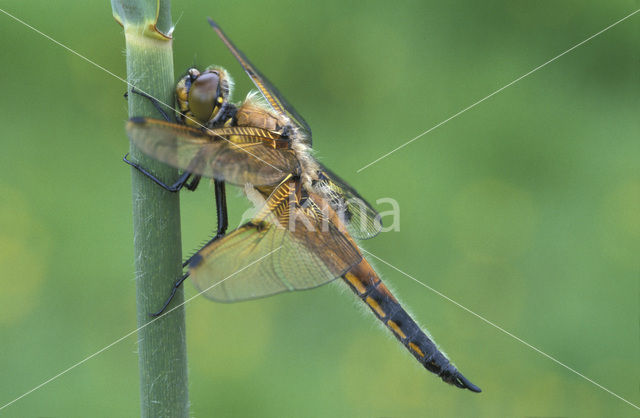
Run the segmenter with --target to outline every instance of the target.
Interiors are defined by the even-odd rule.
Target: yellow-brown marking
[[[386,314],[382,309],[378,303],[373,298],[369,297],[368,296],[365,300],[365,301],[381,318],[385,318]]]
[[[387,324],[393,331],[397,335],[402,339],[404,339],[407,337],[406,336],[397,324],[393,321],[389,320],[387,323]]]
[[[292,176],[290,173],[276,188],[258,214],[254,217],[253,221],[254,223],[259,222],[267,218],[274,212],[282,226],[287,224],[282,222],[288,222],[289,214],[289,210],[287,198],[292,191],[292,187],[293,183],[289,183]]]
[[[421,357],[424,357],[424,354],[417,345],[412,342],[411,341],[408,345],[409,348],[415,352]]]
[[[344,278],[355,288],[358,293],[359,294],[363,294],[366,290],[366,288],[360,280],[353,274],[349,272],[345,274]]]
[[[224,136],[228,135],[230,140],[235,143],[241,144],[244,143],[258,143],[266,145],[276,149],[285,148],[289,148],[289,144],[286,140],[281,140],[279,134],[260,128],[230,126],[226,126],[221,128],[211,129],[207,131],[211,136]]]

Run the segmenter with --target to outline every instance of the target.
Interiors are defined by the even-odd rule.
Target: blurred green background
[[[639,13],[362,172],[356,170],[637,9],[636,1],[584,2],[314,2],[174,1],[176,78],[190,65],[225,65],[236,78],[236,101],[253,87],[204,20],[210,14],[308,120],[313,129],[316,155],[373,202],[386,196],[400,202],[402,228],[363,244],[369,251],[637,405],[640,401],[640,359],[639,294],[640,212]],[[130,171],[120,160],[127,150],[125,84],[0,13],[2,151],[0,185],[0,406],[135,329]],[[484,390],[480,396],[450,387],[420,367],[340,283],[314,290],[232,305],[220,305],[198,298],[187,306],[191,416],[394,416],[411,417],[434,416],[635,416],[639,411],[378,261],[379,272],[465,375]],[[3,410],[0,416],[131,417],[139,415],[136,337],[132,336]],[[107,1],[89,3],[5,0],[0,7],[124,78],[124,38]],[[182,197],[183,243],[186,255],[215,230],[212,190],[206,186]],[[230,193],[231,225],[237,225],[248,204],[234,188]],[[187,297],[196,293],[186,284]]]

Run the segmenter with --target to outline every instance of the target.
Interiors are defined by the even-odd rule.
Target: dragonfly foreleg
[[[200,180],[200,176],[194,175],[191,182],[187,183],[193,174],[190,172],[185,172],[180,176],[176,182],[171,185],[167,185],[140,165],[132,161],[127,158],[129,154],[127,153],[123,158],[124,162],[133,167],[139,171],[164,189],[170,192],[178,192],[184,187],[192,191],[196,189]]]
[[[155,98],[139,90],[134,87],[131,88],[131,93],[136,94],[150,101],[154,107],[162,116],[165,121],[171,122],[167,113],[163,110],[160,102]],[[125,92],[125,98],[128,98],[128,94]]]

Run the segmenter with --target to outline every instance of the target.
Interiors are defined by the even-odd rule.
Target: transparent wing
[[[305,137],[304,140],[310,147],[312,144],[312,136],[311,129],[303,117],[299,115],[292,105],[290,105],[276,88],[249,60],[244,53],[238,49],[217,24],[210,18],[208,18],[209,23],[234,56],[239,62],[253,82],[274,110],[292,120],[303,132]]]
[[[159,120],[144,118],[132,118],[127,124],[126,130],[131,141],[147,155],[177,168],[207,177],[223,180],[236,185],[242,185],[249,183],[256,185],[270,185],[277,184],[288,174],[294,171],[297,166],[297,160],[293,151],[288,148],[288,141],[280,140],[278,135],[267,130],[250,127],[226,127],[204,131],[185,126]]]
[[[272,225],[266,228],[251,223],[247,223],[233,232],[207,246],[194,257],[190,269],[190,275],[195,285],[208,298],[223,302],[232,302],[264,297],[287,291],[310,289],[329,282],[342,275],[361,260],[361,256],[339,232],[335,230],[339,235],[328,233],[299,234],[295,236],[285,229]]]
[[[362,260],[362,256],[349,239],[339,231],[337,227],[326,219],[321,220],[311,217],[312,231],[300,221],[293,229],[290,223],[283,225],[274,219],[289,219],[293,214],[274,213],[262,220],[249,222],[226,236],[206,246],[194,257],[190,266],[190,275],[195,285],[208,298],[223,302],[233,302],[263,297],[287,291],[310,289],[331,281],[343,275]],[[301,208],[295,208],[298,217],[306,216]]]
[[[315,184],[315,188],[331,205],[346,226],[349,234],[358,239],[367,239],[375,237],[382,229],[381,219],[379,213],[354,189],[334,173],[326,167],[318,163],[320,168],[319,173],[319,181]]]

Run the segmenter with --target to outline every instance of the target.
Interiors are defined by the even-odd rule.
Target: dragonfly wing
[[[273,84],[253,65],[243,52],[238,49],[217,24],[212,19],[208,18],[209,23],[221,39],[238,61],[256,86],[274,110],[292,120],[303,132],[305,142],[310,146],[312,145],[312,138],[311,129],[308,124],[300,114],[286,100]]]
[[[319,180],[316,184],[315,187],[332,206],[347,227],[349,234],[358,239],[367,239],[375,237],[382,229],[381,219],[379,213],[354,189],[338,176],[326,167],[318,163],[320,168],[319,171]]]
[[[297,163],[294,152],[287,147],[287,142],[279,139],[278,135],[263,129],[248,127],[230,127],[202,130],[159,120],[144,118],[132,118],[127,124],[127,133],[131,141],[145,153],[158,160],[180,169],[200,175],[226,181],[237,186],[249,183],[256,185],[270,185],[277,184],[289,173],[295,170]]]
[[[298,233],[296,237],[286,229],[274,225],[268,226],[247,223],[221,239],[215,241],[204,248],[194,257],[190,267],[190,275],[195,285],[208,298],[223,302],[233,302],[264,297],[288,291],[309,289],[325,284],[344,274],[362,258],[342,234],[320,233],[307,234],[306,240]]]
[[[209,298],[217,301],[230,302],[259,298],[287,291],[310,289],[331,281],[343,275],[362,260],[362,256],[350,239],[341,232],[338,227],[326,218],[321,218],[313,209],[296,206],[286,210],[284,205],[288,198],[287,184],[276,189],[265,205],[266,211],[262,211],[251,221],[226,236],[207,245],[194,257],[190,265],[190,274],[197,288]],[[273,195],[278,199],[274,204]]]

